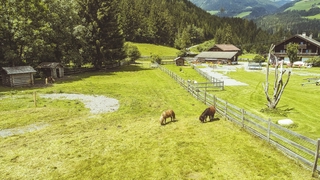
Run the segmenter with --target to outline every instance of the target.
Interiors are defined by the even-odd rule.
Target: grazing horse
[[[203,123],[205,122],[208,116],[209,116],[211,122],[211,120],[213,120],[216,110],[217,109],[213,106],[209,106],[211,107],[206,108],[202,114],[200,115],[199,120]]]
[[[163,112],[162,113],[160,117],[160,123],[161,125],[165,125],[166,123],[166,118],[169,118],[170,116],[171,120],[171,121],[175,119],[175,114],[173,110],[169,109],[170,110],[167,110]]]
[[[50,76],[46,78],[45,81],[46,84],[51,83],[51,84],[55,82],[55,80],[56,79],[52,78],[52,76]]]

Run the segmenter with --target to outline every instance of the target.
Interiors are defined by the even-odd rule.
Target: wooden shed
[[[64,67],[61,63],[55,62],[41,62],[37,67],[40,71],[44,73],[45,77],[49,77],[51,76],[53,78],[60,78],[64,77]]]
[[[33,75],[37,72],[30,66],[18,66],[14,67],[2,67],[1,73],[2,77],[2,84],[6,86],[14,87],[25,86],[29,86],[34,84],[34,79]]]
[[[185,59],[181,57],[178,57],[174,59],[175,64],[178,66],[184,66],[185,60]]]
[[[216,64],[219,63],[224,63],[233,64],[231,63],[236,62],[237,57],[237,52],[227,52],[209,51],[205,51],[207,52],[202,52],[195,57],[196,58],[198,62],[211,62]]]

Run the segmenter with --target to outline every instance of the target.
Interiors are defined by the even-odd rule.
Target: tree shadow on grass
[[[122,66],[110,69],[103,69],[99,70],[85,71],[73,74],[65,74],[65,76],[61,78],[56,78],[54,83],[52,84],[45,84],[45,78],[35,78],[34,81],[34,85],[29,86],[17,87],[9,87],[0,85],[0,92],[21,91],[31,90],[44,89],[53,86],[54,84],[58,84],[71,83],[79,81],[95,76],[95,77],[100,76],[111,76],[116,75],[117,72],[134,72],[143,71],[154,70],[146,65],[142,65],[138,63],[137,63],[129,65],[123,66]]]
[[[287,117],[289,113],[293,113],[295,110],[295,108],[291,107],[287,106],[289,105],[283,105],[285,106],[281,106],[274,109],[266,108],[260,110],[260,112],[262,112],[268,114],[278,115]]]

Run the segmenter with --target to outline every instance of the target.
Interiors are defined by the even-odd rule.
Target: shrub
[[[153,63],[156,62],[159,64],[161,64],[161,60],[162,60],[159,55],[152,54],[151,57]]]
[[[313,65],[311,66],[320,67],[320,56],[319,56],[317,57],[316,57],[309,59],[305,62],[310,63]]]
[[[130,61],[134,61],[140,58],[141,54],[138,49],[138,47],[129,42],[127,42],[126,44],[125,42],[124,49],[127,57]]]

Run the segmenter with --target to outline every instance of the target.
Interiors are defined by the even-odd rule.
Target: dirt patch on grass
[[[70,94],[62,93],[60,94],[44,94],[39,96],[43,98],[60,99],[79,100],[84,103],[86,108],[89,108],[91,113],[96,114],[102,113],[113,112],[119,109],[119,101],[113,98],[108,98],[104,96],[85,95],[83,94]]]
[[[119,107],[119,103],[118,100],[112,98],[108,98],[104,96],[94,96],[79,94],[67,94],[63,93],[65,94],[43,94],[39,96],[43,98],[60,99],[79,100],[84,103],[86,108],[89,108],[91,113],[95,114],[111,112],[117,111]],[[31,132],[42,129],[50,125],[48,124],[32,124],[27,126],[14,128],[10,129],[6,129],[0,130],[0,137],[7,137],[15,135],[23,134],[29,132]]]

